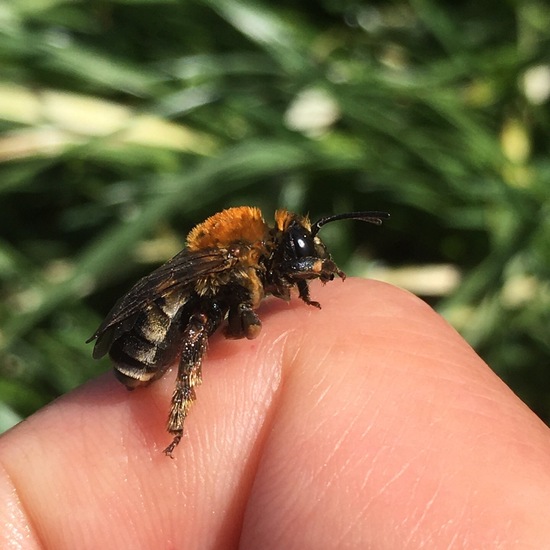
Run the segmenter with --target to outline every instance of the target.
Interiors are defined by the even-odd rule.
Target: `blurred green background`
[[[381,278],[411,289],[435,306],[547,423],[550,419],[550,156],[550,4],[541,0],[468,2],[319,0],[315,2],[210,0],[183,1],[127,0],[113,1],[3,0],[0,13],[0,430],[6,429],[52,399],[108,368],[108,361],[94,362],[86,341],[116,299],[138,279],[179,250],[190,227],[224,207],[246,204],[260,206],[269,220],[277,206],[317,216],[356,209],[388,210],[393,218],[380,229],[351,222],[329,225],[322,233],[335,258],[349,274]]]

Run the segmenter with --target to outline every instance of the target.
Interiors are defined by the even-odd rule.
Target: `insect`
[[[270,295],[290,301],[291,290],[297,289],[299,297],[307,304],[319,308],[320,304],[310,298],[308,280],[319,279],[324,283],[345,275],[334,262],[317,234],[323,225],[337,220],[356,219],[379,225],[390,214],[373,211],[344,213],[323,218],[312,224],[309,219],[285,210],[276,210],[273,228],[265,222],[259,208],[243,206],[227,209],[212,216],[192,229],[187,237],[187,246],[175,256],[150,274],[141,279],[117,302],[88,342],[96,340],[92,356],[97,359],[109,354],[114,366],[116,377],[130,390],[148,384],[162,376],[171,364],[179,362],[175,388],[172,396],[167,428],[173,439],[163,452],[170,457],[182,438],[184,421],[196,396],[195,389],[201,382],[201,366],[209,338],[226,319],[225,337],[234,339],[257,337],[261,330],[261,321],[255,311],[264,297]]]

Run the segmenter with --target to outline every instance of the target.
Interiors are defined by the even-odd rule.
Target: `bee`
[[[157,269],[137,282],[114,306],[87,343],[95,340],[93,358],[98,359],[108,354],[113,363],[116,377],[130,390],[146,385],[160,378],[173,363],[178,362],[177,378],[171,401],[167,430],[174,439],[163,451],[170,457],[182,438],[185,419],[196,396],[195,389],[201,382],[201,368],[209,337],[226,321],[225,337],[255,339],[261,331],[261,322],[256,312],[262,300],[269,295],[289,301],[292,289],[297,289],[298,295],[306,304],[320,309],[320,303],[311,299],[308,284],[311,279],[318,279],[323,283],[346,276],[336,265],[318,235],[319,230],[327,223],[339,220],[354,219],[380,225],[389,213],[372,211],[345,213],[322,218],[313,224],[305,217],[283,210],[275,211],[273,228],[264,221],[261,211],[255,207],[242,206],[227,209],[208,218],[190,231],[185,248]]]

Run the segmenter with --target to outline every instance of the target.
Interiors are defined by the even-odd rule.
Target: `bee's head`
[[[265,287],[266,293],[288,300],[290,299],[290,291],[296,285],[301,299],[309,305],[320,307],[319,303],[310,299],[308,284],[309,280],[318,279],[323,283],[332,281],[336,276],[345,279],[345,273],[335,264],[318,234],[322,226],[333,221],[348,219],[355,219],[380,225],[383,219],[388,219],[389,213],[373,211],[344,213],[323,218],[312,224],[307,217],[302,217],[284,210],[278,210],[275,214],[275,225],[270,236],[272,244],[271,252],[265,261]]]
[[[284,231],[283,242],[286,257],[296,259],[311,257],[323,259],[329,256],[325,246],[317,235],[322,226],[333,221],[348,219],[354,219],[380,225],[383,219],[389,218],[389,214],[385,212],[371,211],[357,212],[344,213],[322,218],[311,225],[307,218],[293,217],[288,223]]]

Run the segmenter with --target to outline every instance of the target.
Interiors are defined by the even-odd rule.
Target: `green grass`
[[[324,1],[314,3],[129,1],[80,2],[9,0],[0,7],[0,373],[0,429],[6,428],[57,396],[108,368],[108,362],[94,363],[85,342],[115,299],[143,274],[177,251],[191,226],[228,205],[258,204],[268,216],[280,206],[316,216],[352,209],[386,209],[393,217],[375,237],[358,224],[336,224],[324,233],[339,263],[358,273],[375,259],[391,280],[405,266],[452,265],[461,282],[449,290],[425,295],[547,423],[550,419],[550,237],[549,84],[550,8],[543,2],[438,3],[426,1],[364,3]]]

